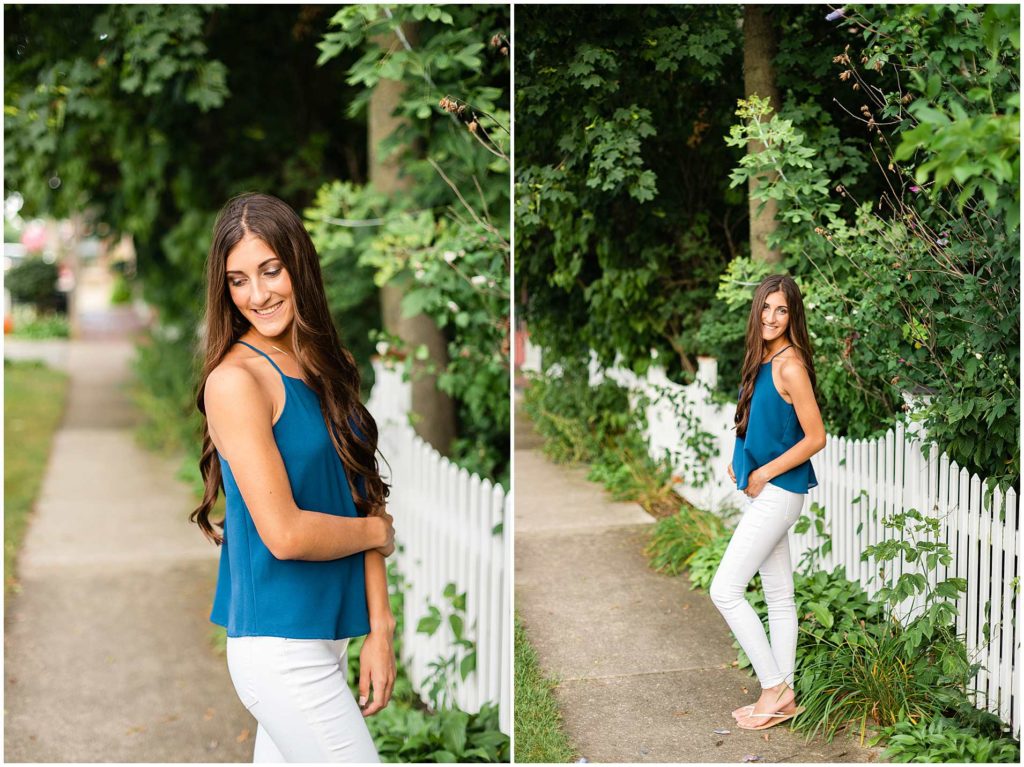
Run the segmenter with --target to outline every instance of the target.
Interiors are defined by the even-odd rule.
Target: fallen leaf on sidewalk
[[[673,716],[679,717],[686,716],[690,713],[686,710],[677,710],[673,712]]]
[[[745,694],[749,694],[749,691],[747,687],[742,687],[742,692]]]
[[[145,732],[148,726],[145,725],[138,725],[131,728],[125,733],[128,735]]]
[[[723,745],[724,741],[723,740],[719,740],[715,742],[715,746],[718,747],[722,745]]]
[[[244,728],[239,734],[236,738],[236,742],[241,743],[245,742],[249,738],[250,734],[250,730],[248,728]]]
[[[215,713],[215,709],[209,707],[204,714],[204,720],[209,721],[214,717]]]
[[[768,733],[766,733],[762,735],[762,739],[767,742],[769,741],[769,737],[770,737]]]
[[[713,730],[713,733],[719,735],[726,735],[731,734],[731,731],[727,729],[721,728],[723,729],[717,729]]]
[[[758,755],[753,755],[749,754],[744,756],[742,760],[744,763],[757,762],[761,761],[762,758]]]

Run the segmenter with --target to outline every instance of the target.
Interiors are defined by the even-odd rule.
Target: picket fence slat
[[[1000,706],[1000,716],[1005,721],[1009,721],[1018,713],[1019,675],[1020,638],[1015,607],[1018,605],[1018,597],[1009,589],[1004,589],[1002,594],[1004,623],[1001,628],[1000,651],[1003,667],[1000,682],[1001,697]],[[1015,489],[1009,488],[1006,493],[1005,502],[1005,513],[1001,524],[1003,532],[1004,583],[1021,576],[1018,556],[1019,546],[1019,528],[1018,501]]]

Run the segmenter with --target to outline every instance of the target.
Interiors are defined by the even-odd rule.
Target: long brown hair
[[[809,338],[801,292],[795,281],[789,275],[771,275],[764,279],[755,290],[746,329],[746,349],[741,375],[741,389],[736,411],[735,422],[737,436],[745,437],[748,425],[750,405],[755,381],[767,349],[762,332],[761,324],[762,310],[770,294],[781,290],[785,296],[789,313],[789,320],[786,332],[788,341],[800,355],[811,380],[812,388],[816,389],[816,376],[813,363],[813,353]]]
[[[199,466],[205,485],[203,501],[190,515],[207,537],[219,545],[223,539],[214,529],[208,517],[223,485],[219,460],[208,429],[204,400],[206,379],[250,325],[231,300],[226,275],[227,254],[248,234],[262,240],[280,258],[291,280],[294,320],[291,326],[291,344],[305,380],[318,396],[331,439],[346,471],[356,508],[361,515],[375,514],[383,510],[390,486],[381,479],[376,456],[378,432],[374,419],[360,401],[360,375],[352,354],[343,348],[331,318],[316,250],[299,217],[289,205],[268,194],[246,193],[230,199],[217,217],[207,263],[207,297],[203,326],[205,330],[204,362],[196,397],[197,407],[204,416],[202,450]]]

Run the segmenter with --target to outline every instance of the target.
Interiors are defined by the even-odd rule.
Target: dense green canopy
[[[642,372],[654,350],[673,378],[691,373],[697,353],[718,357],[722,391],[735,392],[751,286],[769,271],[787,270],[801,282],[807,303],[823,414],[831,433],[859,437],[879,433],[901,414],[904,390],[934,395],[923,415],[929,435],[961,463],[986,476],[1013,481],[1019,476],[1018,418],[1019,226],[1019,10],[1014,6],[848,6],[836,14],[824,6],[772,6],[769,15],[778,50],[772,62],[783,107],[777,116],[744,97],[743,6],[686,6],[525,6],[517,10],[516,274],[522,315],[550,358],[583,357],[591,347],[607,365],[616,359]],[[784,258],[778,268],[749,258],[746,184],[751,175],[762,179],[757,198],[776,200],[778,227],[772,240]],[[752,140],[766,147],[759,154],[745,151]]]

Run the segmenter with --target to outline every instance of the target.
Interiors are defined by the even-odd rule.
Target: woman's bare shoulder
[[[257,376],[244,356],[232,350],[221,361],[210,373],[205,381],[204,398],[208,413],[211,406],[215,408],[222,405],[254,404],[265,399],[263,389]]]
[[[778,376],[787,387],[801,383],[805,381],[809,383],[810,379],[806,363],[800,351],[794,349],[790,349],[778,358],[780,363],[778,370]]]

